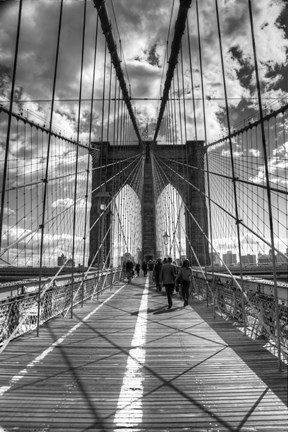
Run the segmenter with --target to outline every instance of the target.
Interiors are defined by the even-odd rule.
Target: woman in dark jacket
[[[179,271],[176,280],[176,284],[179,283],[181,284],[182,297],[184,301],[184,307],[188,305],[188,301],[190,292],[190,287],[192,282],[193,276],[192,267],[191,269],[189,261],[190,260],[186,259],[183,262],[182,267],[179,268]]]
[[[156,287],[156,291],[161,292],[160,275],[161,270],[162,266],[162,263],[161,258],[158,258],[154,267],[153,272],[153,280],[155,281]]]

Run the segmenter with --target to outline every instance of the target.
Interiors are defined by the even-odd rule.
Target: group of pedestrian
[[[136,271],[137,278],[138,277],[140,276],[140,272],[141,266],[138,262],[135,266],[135,270],[134,268],[134,264],[132,260],[128,260],[124,263],[123,270],[127,271],[126,272],[126,276],[129,284],[130,283]],[[142,269],[144,273],[144,277],[145,276],[145,272],[142,265]],[[146,273],[147,275],[147,270],[148,268],[147,266]]]
[[[179,268],[170,256],[169,258],[164,258],[162,263],[161,257],[157,259],[155,265],[152,260],[148,261],[144,260],[141,266],[138,262],[135,266],[135,272],[134,271],[134,265],[132,261],[128,260],[125,266],[128,283],[131,283],[132,277],[136,273],[139,278],[140,274],[140,269],[142,269],[144,278],[146,277],[149,270],[156,285],[156,292],[162,292],[162,284],[165,288],[168,304],[168,309],[171,309],[173,304],[172,297],[175,289],[178,290],[180,285],[181,295],[184,302],[184,307],[188,305],[190,290],[194,281],[192,269],[188,259],[184,259],[182,264]]]
[[[173,303],[172,301],[172,297],[175,287],[181,286],[181,292],[182,298],[184,302],[184,307],[188,305],[188,302],[190,293],[190,289],[193,282],[193,273],[188,259],[184,259],[182,266],[178,268],[172,261],[172,257],[168,257],[166,262],[164,261],[161,267],[159,278],[159,283],[157,277],[155,273],[156,290],[158,288],[161,292],[161,282],[165,288],[168,302],[168,310],[172,307]]]

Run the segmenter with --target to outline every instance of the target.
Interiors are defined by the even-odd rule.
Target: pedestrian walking
[[[176,278],[176,285],[178,282],[181,286],[182,297],[184,301],[184,307],[188,305],[188,303],[190,292],[190,288],[193,276],[192,268],[190,267],[190,263],[188,259],[185,259],[183,262],[182,267],[179,268],[178,274]]]
[[[170,309],[173,305],[172,301],[172,297],[176,275],[176,272],[175,267],[172,263],[172,259],[173,258],[169,257],[167,259],[167,263],[163,263],[160,274],[160,280],[163,284],[165,286],[166,294],[168,302],[168,309]]]
[[[147,276],[148,266],[147,267],[147,262],[144,260],[142,264],[142,268],[144,276],[145,277]]]
[[[158,258],[154,267],[153,272],[153,280],[155,281],[156,287],[156,291],[161,292],[160,274],[162,267],[162,262],[161,258]]]
[[[132,261],[130,260],[129,259],[126,263],[126,273],[128,281],[128,283],[132,283],[131,282],[133,275],[133,270],[134,266]]]
[[[140,269],[141,267],[139,263],[137,263],[135,267],[135,272],[136,270],[137,277],[139,277]]]

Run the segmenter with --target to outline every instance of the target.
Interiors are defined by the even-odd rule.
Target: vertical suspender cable
[[[276,329],[277,337],[278,363],[279,370],[281,371],[281,349],[280,338],[281,332],[280,328],[279,311],[278,293],[277,282],[276,265],[273,224],[272,209],[271,192],[269,179],[268,156],[267,152],[265,135],[262,102],[261,95],[259,74],[255,40],[253,18],[251,0],[248,0],[251,32],[255,70],[257,91],[258,97],[258,102],[260,118],[260,123],[262,139],[266,181],[267,195],[269,218],[270,236],[272,253],[273,275],[274,288],[275,308]]]
[[[32,158],[33,138],[33,132],[32,125],[30,125],[30,150],[29,148],[30,156],[29,154],[30,160],[30,166],[28,169],[30,168],[30,183],[32,184],[33,171]],[[32,216],[33,208],[33,189],[31,186],[30,191],[30,220],[31,218],[30,227],[31,232],[33,228],[33,220]],[[32,264],[33,267],[33,247],[30,253],[30,260],[32,260],[31,264]],[[38,166],[38,162],[37,160],[37,164]],[[34,205],[35,207],[35,203],[34,201]],[[36,129],[37,131],[39,130],[37,129]],[[38,168],[37,166],[36,170]],[[37,205],[36,208],[37,210]]]
[[[27,141],[26,143],[27,135],[27,124],[25,121],[24,128],[23,138],[24,140],[24,149],[23,153],[24,165],[26,168],[26,157]],[[23,193],[23,203],[24,211],[23,209],[24,215],[24,230],[26,233],[26,222],[28,218],[26,216],[26,188],[24,188]],[[24,249],[24,260],[26,266],[26,251],[27,243],[25,240]],[[26,183],[26,179],[27,173],[25,169],[23,174],[24,180],[24,184]],[[27,118],[28,116],[28,110],[27,112]]]
[[[178,137],[176,121],[176,116],[177,112],[176,107],[175,87],[175,85],[174,76],[172,81],[173,91],[173,98],[174,116],[174,126],[175,138],[172,144],[173,146],[178,143]]]
[[[106,77],[106,69],[107,51],[107,43],[105,38],[104,60],[103,83],[102,102],[102,113],[101,132],[101,146],[103,146],[104,130],[104,124],[105,106],[105,95]],[[102,151],[101,153],[103,153]]]
[[[192,62],[191,55],[190,38],[189,25],[188,14],[187,17],[187,26],[188,46],[189,58],[190,74],[192,93],[193,112],[194,116],[195,139],[195,140],[197,144],[197,137],[196,116],[195,101],[194,90],[194,86],[192,70]],[[189,163],[188,145],[186,141],[185,152],[185,160],[186,164],[185,171],[185,176],[188,182],[189,176],[188,161]],[[190,203],[191,189],[189,185],[187,181],[185,183],[184,187],[185,189],[187,199]],[[191,231],[191,219],[188,215],[186,218],[186,232],[190,233]]]
[[[179,63],[177,63],[176,70],[177,81],[177,85],[178,103],[179,116],[180,132],[180,136],[181,140],[180,143],[183,144],[183,138],[182,123],[181,106],[180,90],[179,73]],[[181,46],[182,48],[182,45]]]
[[[107,143],[109,140],[110,122],[110,118],[111,102],[111,97],[112,79],[112,61],[110,64],[110,70],[109,87],[109,92],[108,109],[108,113],[107,136]]]
[[[195,139],[196,143],[198,139],[197,136],[197,127],[196,112],[195,101],[194,82],[193,76],[192,61],[191,46],[190,39],[189,22],[189,18],[187,15],[187,26],[188,46],[189,57],[190,73],[191,85],[192,99],[193,109],[194,121]]]
[[[234,197],[235,212],[238,246],[239,259],[240,267],[241,285],[243,288],[243,280],[242,255],[240,235],[240,222],[239,216],[238,201],[236,183],[237,179],[235,175],[235,168],[234,164],[232,143],[231,136],[231,129],[230,120],[228,99],[226,83],[224,61],[223,57],[222,40],[221,35],[219,15],[218,4],[218,0],[215,0],[216,13],[219,44],[221,63],[223,84],[225,99],[226,114],[228,131],[228,137],[230,153],[231,161],[232,177]],[[244,326],[244,332],[246,335],[246,324],[245,303],[244,296],[242,296],[242,310]]]
[[[200,70],[201,87],[202,95],[202,102],[203,116],[204,136],[205,144],[207,144],[207,129],[206,118],[205,101],[204,82],[203,75],[202,52],[200,32],[199,13],[198,0],[194,3],[196,4],[196,17],[197,21],[198,43],[199,56]],[[208,172],[207,179],[208,188],[209,204],[209,217],[211,222],[210,196],[210,191],[209,172],[208,155],[206,150],[206,154],[207,174]],[[207,291],[207,306],[208,304],[208,284],[206,272],[206,265],[205,267],[205,271]],[[213,304],[214,316],[215,314],[215,295],[213,300]],[[211,243],[212,241],[212,235],[211,224],[210,227]],[[201,204],[201,208],[202,206],[204,204]],[[212,271],[213,273],[213,266]]]
[[[20,35],[20,31],[22,12],[22,0],[19,1],[18,20],[17,29],[15,50],[13,70],[12,79],[10,99],[9,108],[9,113],[7,129],[6,142],[5,155],[3,171],[2,196],[1,194],[0,222],[0,249],[1,251],[2,239],[3,221],[4,213],[5,197],[6,179],[8,167],[8,162],[10,139],[11,127],[12,115],[13,103],[15,87],[18,56],[18,52]]]
[[[180,50],[181,58],[181,66],[182,82],[183,100],[183,108],[184,124],[185,140],[185,144],[187,141],[187,126],[186,121],[187,123],[186,114],[186,110],[185,93],[184,76],[183,56],[182,44],[181,45],[181,52]]]
[[[55,97],[57,75],[59,54],[59,50],[61,30],[62,26],[63,4],[63,0],[61,0],[59,12],[59,17],[56,49],[55,62],[53,82],[52,95],[52,100],[51,104],[50,113],[49,127],[47,149],[46,160],[45,177],[43,181],[44,185],[43,202],[42,215],[42,219],[40,227],[41,231],[40,250],[40,262],[39,278],[38,301],[37,326],[37,336],[39,336],[40,317],[41,295],[41,286],[43,262],[44,236],[45,218],[47,198],[48,179],[49,171],[49,164],[51,144],[51,137],[53,117]]]
[[[95,76],[97,55],[98,35],[98,31],[99,19],[97,14],[96,24],[95,37],[94,51],[93,64],[92,84],[91,95],[90,114],[89,131],[89,143],[87,159],[87,170],[86,168],[87,174],[86,182],[85,203],[85,215],[84,230],[83,243],[84,241],[83,248],[83,269],[85,266],[85,260],[87,240],[86,238],[88,210],[88,198],[90,170],[90,158],[91,150],[92,128],[93,118],[94,100],[95,80]],[[81,303],[81,307],[83,307],[84,297],[84,283],[82,283]]]
[[[106,71],[107,49],[107,42],[105,38],[104,47],[104,52],[103,75],[103,82],[102,99],[101,122],[100,146],[100,165],[99,170],[100,184],[103,185],[103,159],[104,145],[103,141],[104,137],[104,128],[105,106],[105,97],[106,75]],[[100,208],[101,214],[99,222],[98,233],[98,237],[100,241],[101,248],[98,255],[98,268],[102,270],[104,259],[104,245],[103,241],[104,233],[103,226],[104,228],[104,220],[105,214],[101,208],[101,201],[102,203],[101,195],[101,191],[106,192],[103,190],[103,186],[101,186],[100,193]],[[103,204],[105,204],[105,196],[103,196]]]
[[[86,23],[86,16],[87,0],[84,0],[83,22],[82,35],[81,65],[80,70],[79,100],[78,103],[78,117],[77,128],[76,151],[75,178],[74,187],[74,197],[73,220],[73,228],[72,251],[72,269],[71,300],[71,318],[73,318],[73,301],[74,281],[75,259],[75,247],[76,225],[76,221],[77,213],[76,215],[77,199],[77,192],[78,170],[79,144],[80,128],[81,111],[82,93],[83,69],[84,57],[85,37]]]
[[[171,104],[171,99],[169,99],[168,102],[168,142],[169,144],[172,143],[173,137],[173,126],[172,121]],[[171,95],[171,92],[170,93]]]

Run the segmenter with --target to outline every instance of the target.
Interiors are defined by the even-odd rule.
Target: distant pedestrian
[[[147,262],[144,260],[142,264],[142,268],[144,276],[145,277],[147,276],[148,266],[147,267]]]
[[[153,272],[153,280],[155,281],[156,287],[156,291],[161,292],[160,274],[162,267],[162,262],[161,258],[158,258],[154,267]]]
[[[193,274],[192,269],[190,266],[189,260],[185,259],[183,262],[182,267],[179,268],[179,271],[176,279],[176,283],[180,283],[181,287],[182,297],[184,301],[184,307],[188,305],[188,301],[190,293],[190,287],[192,282]]]
[[[176,275],[176,272],[175,267],[172,263],[172,258],[168,257],[167,261],[168,262],[163,264],[161,269],[160,276],[160,281],[164,283],[162,284],[165,286],[168,303],[168,309],[170,309],[173,305],[172,301],[172,297]]]
[[[137,263],[135,267],[135,272],[136,270],[137,277],[139,277],[140,269],[141,267],[139,263]]]
[[[129,259],[126,263],[126,273],[128,281],[128,283],[132,283],[131,282],[133,275],[133,270],[134,266],[132,261],[130,260]]]
[[[148,269],[151,274],[153,271],[154,265],[152,260],[150,259],[148,262]]]

